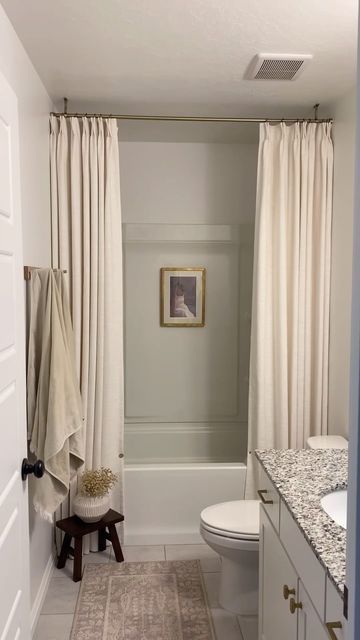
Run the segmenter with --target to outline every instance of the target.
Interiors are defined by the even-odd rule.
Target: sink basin
[[[347,490],[337,490],[326,495],[322,498],[320,502],[323,509],[337,524],[346,529],[347,513]]]

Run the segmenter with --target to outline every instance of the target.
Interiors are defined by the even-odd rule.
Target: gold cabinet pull
[[[264,496],[263,494],[267,494],[268,492],[268,490],[264,489],[262,490],[258,490],[257,492],[261,500],[264,504],[273,504],[273,500],[267,500]]]
[[[303,607],[302,602],[295,602],[295,599],[291,597],[289,607],[290,607],[290,611],[293,615],[296,611],[296,609],[302,609]]]
[[[334,629],[342,629],[342,624],[340,621],[336,621],[334,622],[330,622],[326,623],[326,627],[330,636],[331,640],[338,640],[338,638],[336,634],[335,633]]]
[[[284,585],[283,588],[283,596],[285,600],[289,600],[288,599],[290,595],[295,595],[296,591],[295,588],[289,588],[289,586],[288,585]]]

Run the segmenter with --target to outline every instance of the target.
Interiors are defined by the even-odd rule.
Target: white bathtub
[[[202,542],[199,532],[199,516],[202,509],[209,505],[225,501],[244,498],[246,467],[243,463],[195,463],[193,464],[176,464],[126,465],[125,470],[125,544],[131,545],[152,544],[188,544]]]

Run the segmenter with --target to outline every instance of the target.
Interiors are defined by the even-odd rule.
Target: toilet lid
[[[210,531],[224,535],[229,534],[229,537],[242,537],[248,539],[259,537],[260,521],[260,502],[255,500],[241,500],[237,501],[226,502],[207,507],[201,513],[201,523]]]

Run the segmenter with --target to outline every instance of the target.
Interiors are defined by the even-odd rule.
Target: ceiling
[[[62,110],[62,96],[69,97],[69,110],[163,114],[275,116],[310,116],[314,102],[321,102],[320,115],[330,115],[331,103],[355,85],[357,34],[357,0],[55,0],[0,0],[56,106]],[[251,59],[258,53],[310,53],[315,57],[298,79],[292,82],[252,81],[244,78]]]

